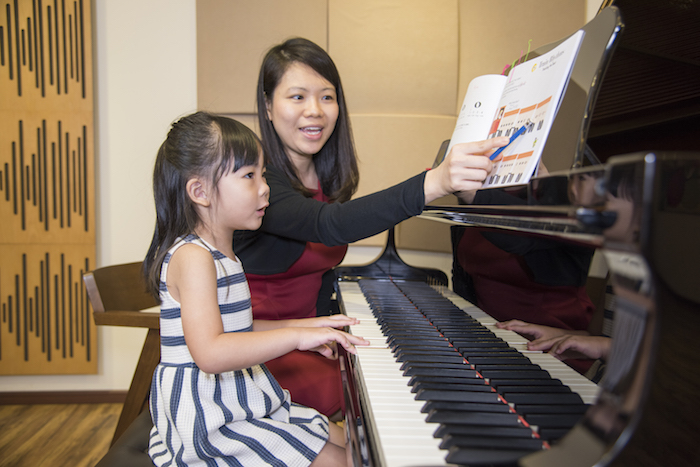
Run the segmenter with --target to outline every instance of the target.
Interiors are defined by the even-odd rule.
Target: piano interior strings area
[[[700,149],[696,138],[700,117],[700,87],[696,84],[700,63],[700,3],[696,1],[611,0],[584,29],[585,35],[568,87],[542,157],[551,174],[498,194],[507,203],[426,207],[421,217],[457,226],[595,248],[604,257],[615,298],[611,351],[602,380],[597,386],[550,355],[528,351],[524,337],[497,329],[493,318],[446,287],[448,281],[442,272],[406,266],[396,251],[391,232],[384,252],[370,265],[338,268],[336,290],[341,311],[362,321],[348,330],[369,339],[372,344],[353,355],[339,352],[345,392],[346,423],[353,466],[429,467],[450,465],[547,467],[552,466],[700,466],[700,452],[695,444],[700,430],[700,343],[700,245],[695,238],[700,229]],[[584,178],[586,191],[572,196],[572,187]]]

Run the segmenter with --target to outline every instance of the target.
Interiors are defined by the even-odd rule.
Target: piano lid
[[[700,150],[696,135],[700,122],[700,29],[700,0],[606,0],[601,7],[616,6],[621,13],[624,29],[602,83],[590,124],[588,143],[603,162],[608,156],[644,150]]]

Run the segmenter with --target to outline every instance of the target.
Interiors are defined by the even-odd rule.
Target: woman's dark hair
[[[149,292],[158,298],[161,266],[166,253],[179,237],[194,233],[199,219],[193,203],[186,192],[186,184],[192,177],[200,177],[210,181],[214,191],[221,177],[244,166],[257,166],[260,147],[260,141],[254,133],[244,125],[232,119],[203,112],[196,112],[180,119],[173,124],[165,140],[158,150],[153,176],[153,189],[156,211],[156,224],[152,240],[144,262],[143,270]]]
[[[267,164],[283,171],[292,182],[294,188],[307,196],[311,196],[311,192],[303,186],[292,163],[288,157],[281,141],[267,115],[267,102],[272,99],[275,90],[290,65],[294,63],[300,63],[308,66],[332,84],[335,88],[339,109],[339,113],[335,128],[329,139],[313,160],[323,193],[332,201],[343,202],[349,200],[356,190],[359,182],[359,174],[349,118],[340,77],[336,67],[329,55],[318,45],[304,38],[292,38],[270,49],[263,60],[259,75],[257,91],[257,109],[262,141]]]

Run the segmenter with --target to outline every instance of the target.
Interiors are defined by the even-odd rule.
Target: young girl
[[[346,465],[343,430],[315,410],[293,403],[288,392],[282,388],[262,363],[293,350],[313,350],[328,358],[335,358],[335,343],[354,353],[354,344],[365,344],[364,339],[333,329],[357,322],[344,316],[324,317],[303,320],[253,321],[249,289],[240,263],[232,249],[233,231],[237,229],[256,230],[260,225],[268,203],[269,189],[265,181],[261,146],[256,136],[245,126],[231,119],[199,112],[176,121],[158,152],[153,179],[157,219],[155,231],[144,265],[150,290],[161,300],[161,361],[154,373],[150,397],[150,410],[154,424],[149,443],[149,454],[156,465],[282,465],[291,466]]]

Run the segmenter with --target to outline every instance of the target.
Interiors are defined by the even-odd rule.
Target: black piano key
[[[446,339],[439,337],[414,338],[400,337],[395,337],[389,337],[386,341],[389,346],[395,347],[400,347],[405,344],[414,344],[419,343],[422,345],[441,345],[444,343],[450,344]]]
[[[421,413],[429,413],[434,410],[453,411],[481,412],[500,413],[512,413],[510,407],[500,401],[496,401],[491,403],[454,402],[449,401],[427,401],[421,409]]]
[[[439,447],[445,449],[455,447],[459,449],[474,449],[472,448],[487,449],[522,450],[537,451],[543,449],[543,440],[539,439],[515,438],[476,436],[449,435],[444,437]]]
[[[431,340],[428,342],[419,339],[414,341],[401,342],[397,344],[395,341],[387,342],[388,346],[393,350],[413,350],[436,349],[449,349],[457,353],[457,349],[452,346],[447,340]]]
[[[515,404],[584,404],[581,398],[578,394],[571,392],[572,393],[558,394],[537,394],[515,393],[509,394],[503,397],[510,403]]]
[[[537,371],[542,369],[538,365],[526,364],[480,364],[474,365],[475,369],[483,374],[486,372],[501,371],[511,371],[516,372],[533,371]],[[470,365],[472,363],[469,361]]]
[[[474,372],[472,375],[453,376],[431,375],[415,375],[410,377],[407,384],[410,386],[423,382],[446,383],[457,383],[474,381],[472,384],[480,384],[484,385],[488,383],[482,378],[478,378]]]
[[[481,383],[474,384],[464,383],[451,383],[429,382],[421,382],[414,384],[411,390],[412,393],[417,393],[423,390],[454,391],[486,392],[493,393],[493,388],[485,383],[481,379]],[[477,379],[473,379],[472,381],[477,381]]]
[[[578,414],[530,414],[523,417],[529,424],[545,428],[571,428],[580,420],[581,416]]]
[[[488,369],[480,372],[484,378],[492,379],[503,378],[542,379],[550,379],[551,377],[547,371],[541,369],[539,370],[525,370],[521,371]]]
[[[426,422],[432,423],[451,424],[459,424],[477,426],[510,426],[512,427],[523,426],[518,414],[512,413],[473,412],[459,411],[433,410],[426,416]]]
[[[458,424],[441,424],[432,435],[436,438],[442,438],[449,435],[458,436],[483,436],[494,437],[523,438],[530,439],[536,436],[530,428],[522,426],[515,427],[495,426],[478,426]]]
[[[517,356],[525,358],[529,361],[531,361],[525,357],[517,350],[511,347],[459,347],[461,348],[454,348],[465,357],[505,357],[505,358]]]
[[[464,364],[461,368],[449,367],[443,367],[429,368],[417,366],[415,365],[410,365],[405,368],[402,368],[404,376],[414,376],[418,375],[431,376],[440,376],[461,377],[465,376],[477,378],[477,371]]]
[[[456,446],[449,449],[446,459],[448,463],[476,466],[511,465],[515,465],[520,458],[533,452],[532,450],[518,450],[496,449],[462,448]]]
[[[500,348],[507,349],[512,348],[506,342],[502,341],[497,341],[489,339],[483,339],[479,340],[475,339],[475,340],[469,342],[461,341],[451,341],[452,345],[459,351],[461,352],[465,349],[472,349],[480,347],[483,348]]]
[[[432,354],[430,353],[426,354],[406,353],[397,358],[397,362],[417,362],[440,363],[440,364],[449,363],[459,364],[464,362],[464,357],[455,352],[454,355],[436,354]]]
[[[472,355],[467,357],[469,362],[470,363],[476,365],[533,365],[531,361],[525,357],[521,356],[506,355],[498,356],[478,356]]]
[[[431,362],[403,362],[399,368],[404,372],[412,368],[418,369],[419,368],[428,368],[450,370],[473,370],[473,368],[465,362],[463,361],[459,363]]]
[[[520,415],[535,414],[577,414],[581,416],[588,410],[589,406],[588,404],[542,404],[538,405],[526,404],[514,404],[514,408]]]
[[[456,391],[430,390],[422,390],[417,393],[415,399],[420,400],[466,402],[495,403],[499,401],[499,394],[495,392],[478,392]]]
[[[554,385],[550,386],[500,386],[497,388],[498,392],[502,394],[521,393],[538,393],[542,394],[547,393],[570,393],[572,392],[570,388],[566,386],[562,385]]]
[[[511,379],[493,378],[489,380],[489,384],[497,389],[502,386],[526,385],[527,386],[563,386],[562,380],[554,379],[545,379],[541,378],[535,379]]]

